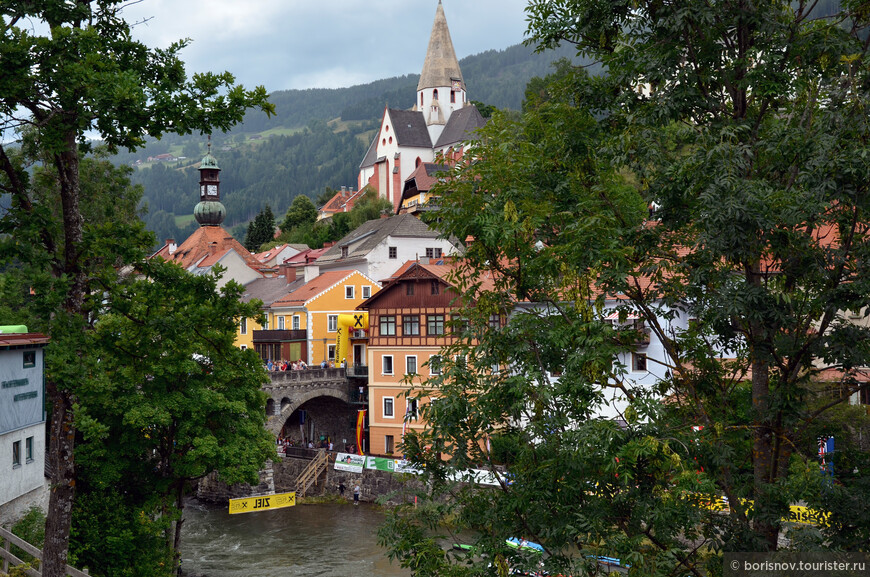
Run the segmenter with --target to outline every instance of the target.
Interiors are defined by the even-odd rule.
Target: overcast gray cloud
[[[206,2],[187,0],[143,0],[126,8],[123,13],[129,22],[145,22],[134,26],[134,36],[153,47],[166,47],[174,41],[187,37],[192,42],[181,54],[189,73],[227,70],[246,86],[263,85],[270,91],[294,88],[337,88],[409,73],[420,73],[438,0],[210,0]],[[458,59],[490,49],[502,49],[522,41],[526,28],[525,6],[528,0],[442,0]]]

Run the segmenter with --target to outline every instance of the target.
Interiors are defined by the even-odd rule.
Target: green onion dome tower
[[[220,184],[219,175],[220,169],[215,158],[211,153],[211,142],[209,141],[207,154],[201,161],[199,169],[200,173],[200,201],[194,209],[194,215],[197,222],[202,226],[220,226],[226,217],[226,209],[220,201]]]

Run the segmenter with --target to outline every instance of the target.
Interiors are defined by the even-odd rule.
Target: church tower
[[[416,109],[422,112],[432,143],[437,142],[452,113],[465,106],[467,101],[466,88],[452,42],[441,0],[439,0],[426,56],[417,89]]]
[[[211,153],[211,142],[209,141],[207,154],[201,161],[199,169],[200,173],[200,202],[195,206],[194,214],[196,221],[202,226],[220,226],[226,217],[226,209],[220,201],[220,184],[219,175],[220,169],[215,158]]]

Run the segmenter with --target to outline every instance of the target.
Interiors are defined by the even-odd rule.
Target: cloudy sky
[[[245,86],[264,85],[267,90],[344,87],[421,70],[437,6],[437,0],[211,0],[207,2],[188,0],[142,0],[125,8],[124,15],[129,22],[143,22],[133,27],[136,37],[153,47],[166,47],[175,40],[190,38],[191,44],[181,52],[189,73],[228,70]],[[490,49],[500,50],[522,41],[526,30],[525,0],[442,0],[458,59]]]

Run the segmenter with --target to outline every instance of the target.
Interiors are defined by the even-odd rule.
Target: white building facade
[[[24,515],[31,507],[37,507],[45,511],[48,503],[48,485],[45,476],[46,441],[44,375],[44,355],[43,348],[48,342],[48,337],[35,333],[27,333],[24,327],[0,327],[0,519],[4,524],[13,522]]]

